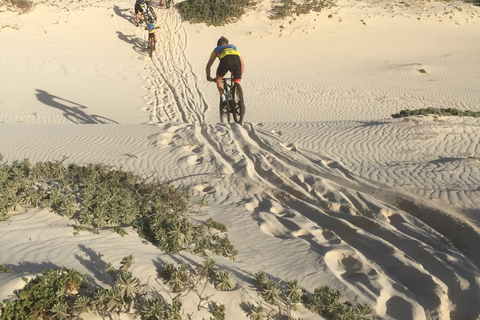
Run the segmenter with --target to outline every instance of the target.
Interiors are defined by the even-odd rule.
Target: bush
[[[4,1],[0,1],[0,4],[6,4],[8,10],[15,11],[17,11],[21,13],[27,13],[33,10],[34,6],[35,6],[33,1],[31,0],[2,0]]]
[[[40,275],[28,281],[24,288],[15,293],[17,298],[14,302],[8,300],[2,308],[0,319],[50,319],[74,312],[72,300],[74,302],[77,290],[84,285],[84,280],[86,276],[81,274],[76,271],[63,268],[59,270],[46,270]]]
[[[480,117],[480,112],[476,111],[464,110],[463,111],[455,108],[434,108],[431,107],[427,108],[412,110],[408,109],[402,110],[399,113],[390,115],[394,118],[398,118],[411,116],[418,115],[423,115],[452,116],[463,116]]]
[[[335,5],[335,0],[307,0],[301,4],[296,2],[292,0],[280,0],[281,4],[273,7],[272,12],[269,18],[272,19],[283,19],[293,15],[297,15],[297,16],[310,13],[311,11],[318,12],[326,8],[329,8]]]
[[[26,159],[22,161],[13,161],[11,165],[0,167],[0,221],[7,219],[9,212],[18,210],[22,207],[42,207],[51,209],[61,215],[77,220],[83,226],[77,226],[75,233],[85,230],[94,232],[96,229],[109,228],[123,236],[127,233],[119,227],[131,226],[136,228],[140,236],[147,239],[166,252],[171,253],[187,250],[205,257],[207,250],[235,261],[237,252],[226,236],[218,232],[227,231],[225,226],[212,220],[195,225],[187,219],[186,212],[192,205],[188,202],[190,193],[155,181],[147,181],[131,172],[111,169],[99,164],[90,164],[86,166],[70,165],[65,167],[62,161],[48,162],[40,162],[33,165]]]
[[[176,5],[183,20],[192,23],[206,23],[207,25],[220,26],[235,22],[245,14],[246,10],[256,4],[253,0],[186,0]]]

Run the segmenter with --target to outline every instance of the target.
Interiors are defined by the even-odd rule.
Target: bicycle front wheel
[[[148,23],[152,23],[156,22],[157,18],[157,17],[152,7],[150,6],[148,6],[145,13],[146,17],[146,21],[148,26]]]
[[[232,112],[234,121],[239,124],[242,124],[245,111],[244,99],[243,95],[243,91],[239,83],[235,82],[232,92],[233,103],[233,107],[231,111]]]

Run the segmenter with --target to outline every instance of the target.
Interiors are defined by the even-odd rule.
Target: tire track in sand
[[[223,190],[244,188],[244,205],[247,212],[251,212],[251,217],[265,234],[277,238],[306,242],[328,270],[354,292],[369,298],[377,314],[387,319],[464,318],[478,312],[476,304],[467,302],[480,294],[480,287],[476,279],[480,271],[474,261],[475,251],[467,254],[453,244],[451,239],[456,235],[440,232],[418,213],[445,218],[447,213],[407,194],[385,188],[352,173],[337,162],[314,153],[300,150],[294,144],[285,142],[276,135],[250,125],[203,124],[186,127],[176,134],[188,138],[189,148],[183,150],[191,155],[183,158],[191,166],[205,167],[206,162],[216,167],[216,171],[228,176],[228,183],[221,179],[198,182],[194,188],[208,195],[219,197]],[[474,306],[469,309],[450,310],[451,303],[458,306]],[[451,224],[459,223],[451,219]]]
[[[186,33],[181,24],[181,19],[178,12],[172,8],[170,9],[157,9],[158,20],[160,27],[157,31],[157,46],[152,58],[147,64],[147,67],[152,83],[150,90],[150,94],[152,98],[151,121],[156,122],[171,122],[204,123],[204,113],[207,107],[206,103],[201,94],[197,86],[197,78],[192,71],[192,67],[185,56],[184,51],[187,45],[187,38]],[[145,31],[145,38],[148,36]]]

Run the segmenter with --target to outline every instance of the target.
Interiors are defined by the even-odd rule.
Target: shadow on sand
[[[122,9],[116,5],[113,8],[115,14],[122,18],[123,18],[128,21],[134,25],[136,24],[135,14],[134,13],[132,9]]]
[[[143,55],[147,55],[147,40],[142,39],[137,37],[134,35],[126,35],[118,31],[117,32],[118,38],[132,45],[133,49],[138,53]]]
[[[74,123],[81,124],[98,124],[119,123],[107,118],[102,116],[94,115],[89,115],[81,109],[87,109],[87,107],[65,99],[52,95],[44,90],[36,89],[36,95],[38,100],[43,103],[54,108],[56,108],[62,111],[64,116],[69,120]]]

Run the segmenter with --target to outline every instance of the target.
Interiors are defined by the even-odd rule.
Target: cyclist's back
[[[213,80],[210,76],[210,70],[213,63],[216,58],[220,58],[220,62],[216,72],[216,77],[217,87],[220,94],[222,103],[226,104],[225,92],[223,86],[222,79],[228,71],[231,71],[235,81],[239,83],[241,80],[244,68],[244,64],[239,52],[235,45],[229,44],[228,39],[222,36],[217,42],[217,45],[211,54],[208,62],[206,68],[207,80],[211,81]]]

